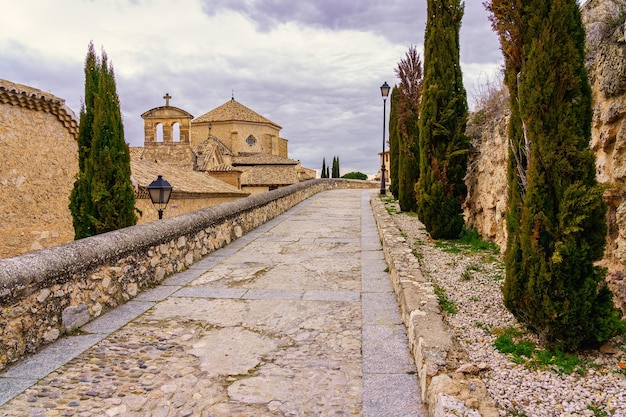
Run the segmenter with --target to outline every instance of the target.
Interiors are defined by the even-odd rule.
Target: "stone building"
[[[282,127],[233,99],[195,119],[188,112],[170,105],[171,96],[165,94],[166,105],[146,111],[143,115],[145,138],[143,148],[133,148],[131,154],[133,170],[138,169],[138,165],[148,161],[153,169],[143,180],[136,178],[138,187],[145,188],[147,180],[160,174],[161,166],[167,165],[169,170],[176,166],[178,178],[163,177],[174,186],[175,193],[177,188],[171,181],[178,182],[184,177],[208,175],[213,182],[213,194],[217,196],[221,181],[224,195],[216,200],[221,202],[251,194],[256,194],[315,178],[315,171],[301,167],[300,162],[288,158],[288,141],[279,135]],[[231,187],[238,188],[239,194],[235,193]],[[146,173],[147,167],[141,170]]]
[[[68,206],[69,198],[78,168],[78,150],[77,145],[78,121],[73,111],[65,105],[64,100],[35,88],[0,79],[0,196],[0,258],[9,257],[71,241],[74,235],[71,215]]]

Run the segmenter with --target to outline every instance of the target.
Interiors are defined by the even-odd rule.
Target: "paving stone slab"
[[[415,375],[407,374],[364,374],[363,379],[363,417],[425,417],[428,415],[421,402],[415,399],[420,397],[419,387]]]
[[[104,314],[104,315],[82,327],[81,330],[90,333],[101,333],[108,334],[120,328],[156,304],[154,302],[134,301],[130,301]]]
[[[219,288],[204,286],[194,286],[192,287],[185,287],[181,289],[172,296],[177,297],[209,298],[215,298],[238,299],[243,297],[248,290],[244,289]]]
[[[1,375],[5,378],[34,379],[39,379],[44,377],[68,361],[91,347],[106,337],[102,334],[87,334],[89,335],[70,336],[59,340],[55,343],[45,348],[36,355],[31,356],[20,363],[10,368]]]
[[[362,330],[363,373],[404,373],[417,371],[410,355],[409,349],[404,326],[400,324],[394,326],[382,325],[370,325],[364,324]]]
[[[402,320],[394,293],[390,292],[372,293],[368,293],[364,292],[362,295],[363,303],[363,320],[364,324],[377,325],[391,325],[402,324]]]

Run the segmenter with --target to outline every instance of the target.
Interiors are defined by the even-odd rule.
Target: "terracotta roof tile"
[[[298,161],[276,155],[260,154],[239,154],[241,155],[233,158],[233,166],[242,165],[297,165]]]
[[[182,168],[173,164],[162,164],[141,160],[131,160],[131,170],[133,182],[140,188],[145,188],[160,175],[173,186],[174,192],[178,192],[196,194],[235,194],[244,197],[250,194],[212,176],[207,173]]]
[[[0,103],[15,105],[33,110],[47,112],[53,114],[61,122],[74,138],[78,138],[78,119],[72,110],[65,105],[65,100],[57,97],[52,94],[44,92],[38,89],[20,84],[11,82],[0,78]]]
[[[191,122],[194,123],[198,123],[220,121],[236,121],[269,124],[279,129],[282,127],[245,106],[233,99],[231,100],[203,115],[198,117]]]

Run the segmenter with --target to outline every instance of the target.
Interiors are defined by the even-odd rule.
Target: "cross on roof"
[[[169,101],[172,97],[168,94],[170,93],[166,93],[166,95],[162,97],[166,100],[166,106],[169,106]]]

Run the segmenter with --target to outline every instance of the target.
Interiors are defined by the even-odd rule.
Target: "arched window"
[[[180,142],[180,124],[179,122],[175,122],[172,127],[172,141],[175,142]]]
[[[162,123],[158,123],[156,126],[156,133],[155,138],[156,142],[163,142],[164,140],[164,136],[163,125]]]

